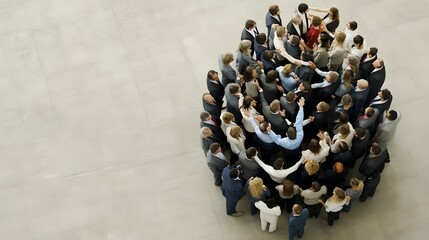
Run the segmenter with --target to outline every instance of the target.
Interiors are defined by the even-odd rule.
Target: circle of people
[[[400,118],[399,112],[390,109],[393,97],[388,89],[382,88],[386,77],[384,61],[378,57],[378,48],[368,47],[365,39],[358,32],[358,22],[348,21],[343,31],[338,30],[340,21],[338,8],[323,9],[313,8],[302,2],[296,9],[287,25],[283,26],[278,4],[270,6],[266,15],[267,34],[259,32],[254,20],[246,20],[235,59],[236,69],[231,66],[235,56],[229,52],[223,53],[218,57],[221,76],[214,70],[207,71],[207,92],[202,97],[204,111],[200,115],[200,131],[202,147],[206,156],[208,168],[212,171],[215,185],[220,186],[226,201],[226,214],[236,217],[243,216],[243,212],[235,210],[237,203],[247,192],[250,203],[250,211],[252,215],[260,212],[261,228],[265,230],[268,224],[270,233],[277,229],[277,221],[283,210],[290,213],[288,221],[289,239],[301,238],[304,233],[304,225],[308,218],[317,218],[322,208],[327,212],[328,225],[339,219],[340,213],[350,211],[353,202],[359,200],[363,202],[374,195],[385,164],[391,161],[386,145],[393,137]],[[316,13],[324,14],[322,19]],[[226,112],[223,107],[226,98]]]

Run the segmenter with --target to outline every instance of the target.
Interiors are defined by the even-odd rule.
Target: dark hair
[[[355,132],[358,137],[361,138],[365,137],[366,133],[366,130],[364,128],[360,127],[359,127],[355,129]]]
[[[220,147],[220,144],[216,142],[215,142],[211,144],[209,148],[211,152],[211,153],[215,153]]]
[[[275,82],[275,79],[279,77],[279,76],[278,72],[274,70],[270,70],[266,75],[266,81],[267,83],[271,83]]]
[[[303,86],[305,91],[309,91],[311,88],[311,84],[309,82],[305,81],[301,82],[301,83]]]
[[[201,121],[205,121],[209,116],[210,118],[210,113],[206,112],[208,111],[204,111],[200,113],[200,117]]]
[[[381,149],[379,145],[375,144],[373,146],[372,144],[371,150],[372,148],[372,152],[376,155],[379,155],[381,153]]]
[[[332,21],[335,22],[339,22],[339,11],[336,7],[332,7],[331,6],[330,11],[332,14]]]
[[[307,61],[306,62],[310,61],[314,61],[314,54],[313,56],[312,52],[308,51],[304,51],[306,52],[303,52],[301,56],[303,61]]]
[[[253,67],[249,66],[247,66],[244,71],[242,75],[244,80],[244,82],[248,82],[254,79],[253,73],[254,69]]]
[[[245,28],[248,29],[253,28],[256,24],[257,23],[253,20],[250,19],[246,21],[245,24]]]
[[[273,163],[273,167],[275,170],[279,170],[282,169],[283,164],[284,162],[282,158],[277,158]]]
[[[276,15],[279,11],[280,10],[278,5],[271,5],[268,10],[271,15]]]
[[[262,53],[262,59],[266,61],[269,61],[273,58],[274,54],[272,51],[268,50],[266,50],[266,51]]]
[[[378,52],[378,49],[376,47],[373,47],[369,48],[369,53],[371,56],[375,56]]]
[[[301,3],[300,5],[299,3],[298,10],[300,13],[303,13],[308,10],[309,7],[308,6],[306,3]]]
[[[331,40],[328,34],[324,33],[321,33],[320,36],[321,47],[327,49],[325,50],[329,50],[330,46],[330,42]]]
[[[295,45],[299,45],[300,43],[300,38],[299,37],[295,35],[291,35],[291,42],[290,40],[291,44]]]
[[[211,80],[214,80],[213,77],[214,74],[217,74],[217,72],[213,70],[209,70],[207,74],[207,78]]]
[[[387,100],[391,98],[391,93],[388,89],[385,89],[381,90],[382,95],[384,100]]]
[[[285,97],[288,102],[290,102],[294,101],[294,100],[296,96],[295,92],[291,90],[292,91],[289,91],[286,95],[286,97]]]
[[[229,177],[232,179],[234,179],[238,177],[239,173],[238,169],[236,168],[232,168],[229,173]]]
[[[394,110],[390,110],[389,113],[389,118],[387,119],[394,121],[392,120],[396,120],[398,116],[398,113]]]
[[[314,16],[312,20],[311,25],[313,25],[315,27],[320,26],[322,22],[322,19],[320,17],[316,16]]]
[[[312,182],[312,187],[315,192],[318,192],[319,191],[321,187],[320,185],[317,181],[313,181],[315,182]]]
[[[287,197],[295,195],[294,194],[294,185],[292,181],[286,179],[286,180],[283,181],[283,192],[282,192],[284,196],[288,196]]]
[[[296,139],[296,132],[295,128],[291,127],[290,126],[287,130],[287,137],[292,140]]]
[[[256,157],[257,149],[256,147],[251,147],[247,149],[246,152],[246,157],[249,159],[253,158],[255,155]]]
[[[363,43],[364,41],[364,39],[361,35],[357,35],[353,38],[353,42],[356,44],[359,44],[360,47]]]
[[[267,38],[266,34],[264,33],[259,33],[255,38],[256,42],[259,44],[264,44],[266,42]]]
[[[340,113],[339,116],[339,120],[341,124],[347,124],[349,120],[349,114],[345,111],[344,111]]]
[[[240,86],[238,84],[234,83],[230,85],[229,88],[229,92],[232,94],[234,94],[238,92],[240,88]]]
[[[308,147],[310,151],[316,154],[318,154],[320,152],[321,148],[321,147],[319,143],[316,139],[312,139],[309,144]]]
[[[338,146],[338,147],[340,151],[341,152],[345,152],[349,150],[348,144],[344,141],[340,141],[339,145]]]
[[[276,207],[277,205],[278,207],[277,202],[275,198],[271,198],[267,199],[265,203],[266,203],[267,207],[270,208],[270,209]]]
[[[369,118],[373,116],[374,116],[375,112],[375,110],[371,107],[369,107],[366,111],[366,116]]]
[[[255,100],[250,96],[246,96],[243,100],[242,108],[244,109],[248,109],[251,105],[251,103]]]
[[[356,30],[358,26],[358,23],[355,21],[351,21],[349,22],[350,30]]]

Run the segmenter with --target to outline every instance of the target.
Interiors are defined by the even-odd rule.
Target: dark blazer
[[[364,62],[364,61],[367,56],[366,52],[362,57],[360,61],[359,70],[358,69],[357,79],[364,79],[368,80],[371,72],[375,69],[374,68],[372,64],[377,58],[377,56],[371,60]]]
[[[384,66],[383,68],[373,73],[370,73],[369,80],[369,92],[367,100],[365,106],[369,106],[370,102],[375,98],[382,87],[384,83],[386,75],[385,68]]]
[[[220,122],[221,108],[222,108],[220,104],[213,105],[207,102],[202,99],[203,109],[208,112],[215,118],[218,123]]]
[[[304,110],[304,118],[306,118],[310,115],[313,110],[313,104],[314,106],[313,99],[313,91],[311,88],[309,91],[305,93],[301,91],[297,92],[296,93],[297,99],[299,99],[302,97],[304,97],[305,101]]]
[[[221,178],[222,172],[224,168],[228,166],[228,162],[213,155],[210,150],[209,150],[207,154],[207,164],[209,168],[212,172],[214,176],[215,183],[216,185],[220,185],[222,181]]]
[[[242,198],[245,193],[243,182],[242,180],[235,180],[230,178],[229,174],[232,167],[228,166],[223,169],[222,174],[223,182],[221,187],[223,195],[230,201],[238,201]]]
[[[346,152],[341,152],[336,155],[334,159],[335,162],[341,162],[344,166],[345,167],[349,168],[353,168],[355,164],[355,162],[352,154],[351,151],[344,151]]]
[[[266,82],[266,78],[264,74],[261,74],[261,78],[262,86],[264,92],[264,96],[268,103],[269,104],[276,99],[279,99],[282,95],[280,91],[278,90],[277,85],[275,82],[269,83]]]
[[[303,27],[302,23],[300,26],[299,24],[300,32],[299,34],[298,32],[293,25],[292,21],[290,21],[287,25],[287,29],[288,35],[295,35],[301,38],[302,38]]]
[[[271,35],[270,34],[271,29],[272,25],[273,24],[277,24],[281,26],[282,26],[282,21],[280,15],[278,15],[279,20],[275,19],[277,18],[272,17],[270,13],[268,11],[265,18],[265,21],[267,29],[267,36]]]
[[[339,25],[339,21],[334,21],[336,22],[331,22],[327,24],[326,25],[327,30],[333,34],[335,34],[335,32]],[[329,14],[325,15],[323,19],[325,19],[329,17]],[[331,39],[332,41],[333,39],[333,38],[329,36]]]
[[[375,126],[379,126],[377,125],[382,122],[385,115],[385,112],[389,110],[392,102],[393,100],[393,95],[391,95],[391,96],[386,102],[382,103],[370,103],[370,106],[374,108],[374,109],[378,109],[379,113],[379,114],[375,122]]]
[[[305,223],[309,216],[309,212],[307,208],[303,208],[305,209],[302,209],[302,212],[300,216],[293,216],[293,212],[289,217],[288,221],[288,225],[289,231],[294,231],[292,232],[299,231],[304,232],[304,229]]]
[[[280,103],[282,107],[285,111],[285,115],[287,119],[291,122],[295,122],[296,120],[296,118],[299,108],[298,104],[294,101],[289,103],[283,95],[280,99]]]
[[[285,44],[286,52],[290,55],[296,59],[300,59],[301,54],[302,52],[298,45],[293,45],[288,41],[286,39]]]
[[[267,73],[271,70],[275,70],[276,69],[278,65],[276,61],[275,62],[275,58],[273,63],[273,61],[267,61],[263,59],[261,60],[264,66],[264,72]]]
[[[252,159],[247,159],[246,152],[242,151],[238,154],[238,159],[239,163],[242,167],[242,172],[243,172],[242,176],[245,180],[249,180],[251,177],[255,177],[258,176],[260,167],[257,162]]]
[[[237,69],[240,74],[244,74],[243,73],[246,67],[250,65],[251,67],[255,68],[258,66],[257,63],[256,59],[253,58],[253,57],[243,54],[239,51],[237,51],[236,64]]]
[[[224,87],[219,80],[217,83],[214,83],[208,79],[206,79],[207,84],[207,88],[209,92],[213,97],[216,101],[216,103],[222,105],[223,103],[223,99],[225,92]]]
[[[364,181],[364,186],[363,191],[360,197],[360,201],[363,202],[368,198],[366,197],[372,196],[374,195],[377,187],[381,180],[381,174],[378,172],[377,171],[374,175]]]
[[[277,134],[284,136],[289,126],[288,125],[283,117],[279,114],[275,114],[271,113],[269,105],[265,98],[263,93],[260,93],[260,98],[262,105],[262,111],[265,118],[271,125],[273,131]]]
[[[226,137],[221,128],[220,125],[215,125],[203,122],[204,121],[200,121],[200,128],[207,127],[211,129],[213,134],[214,135],[221,141],[224,143],[226,142]],[[215,121],[217,120],[212,116],[212,120]],[[221,124],[218,122],[216,122],[216,124]]]
[[[364,156],[367,153],[368,147],[370,143],[371,138],[371,134],[369,130],[367,128],[365,132],[365,136],[362,140],[356,137],[355,136],[352,142],[352,145],[351,152],[355,160],[359,158]]]
[[[247,28],[244,28],[241,35],[241,40],[242,40],[246,39],[251,41],[252,43],[251,47],[252,53],[251,51],[251,56],[253,56],[255,48],[254,45],[255,41],[255,37],[252,37],[254,36],[245,29]],[[258,29],[256,27],[255,30],[256,34],[254,35],[258,35],[259,33]]]
[[[307,140],[309,140],[315,137],[319,131],[327,131],[328,126],[329,112],[320,112],[314,111],[311,115],[315,117],[314,121],[305,126],[304,129],[306,130],[304,136],[305,136]]]
[[[227,65],[229,66],[222,66],[221,68],[222,78],[221,82],[224,87],[225,87],[230,83],[235,83],[237,78],[237,74],[235,70],[233,69],[231,65]]]
[[[341,84],[341,82],[342,81],[338,80],[334,83],[332,83],[328,86],[321,88],[316,88],[312,90],[314,90],[315,98],[319,101],[324,101],[328,103],[332,100],[331,95],[333,95],[338,88]]]
[[[257,60],[261,61],[261,57],[262,53],[263,53],[267,50],[269,50],[268,47],[267,47],[263,45],[261,45],[255,42],[254,47],[255,47],[256,57]]]
[[[366,90],[356,92],[354,88],[352,88],[350,92],[353,102],[353,104],[349,112],[349,120],[350,122],[354,122],[356,121],[359,114],[365,103],[368,96],[369,90],[369,88],[364,89]]]
[[[201,138],[202,146],[203,150],[206,155],[209,150],[211,144],[217,142],[215,143],[219,143],[222,147],[223,145],[223,144],[221,140],[217,137],[213,135],[211,137],[207,138]]]
[[[308,66],[306,66],[302,65],[302,66],[296,68],[294,72],[299,78],[302,82],[303,81],[311,82],[311,80],[313,76],[315,71]]]
[[[387,155],[387,151],[386,150],[382,150],[379,156],[372,156],[369,154],[364,158],[359,168],[359,172],[366,177],[369,177],[375,174],[377,171],[380,172],[384,169],[385,161]]]
[[[233,114],[235,118],[235,122],[237,123],[241,123],[242,121],[242,115],[238,103],[239,105],[239,99],[235,96],[231,94],[229,90],[229,86],[231,85],[231,83],[227,85],[225,89],[225,96],[227,103],[227,111]]]

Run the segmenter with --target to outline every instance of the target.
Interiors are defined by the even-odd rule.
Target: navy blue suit
[[[301,239],[304,233],[304,228],[306,221],[307,220],[309,216],[309,212],[307,208],[304,208],[300,216],[293,216],[293,213],[289,216],[288,225],[289,236],[289,240],[294,240],[295,235],[299,236],[297,237]]]
[[[222,192],[226,199],[226,210],[228,215],[232,215],[236,212],[235,208],[238,202],[243,196],[245,192],[241,178],[240,180],[231,179],[229,175],[232,168],[232,167],[228,166],[223,169],[222,174],[223,181],[221,186]]]

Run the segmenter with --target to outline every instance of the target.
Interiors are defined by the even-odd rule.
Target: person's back
[[[293,211],[289,217],[288,223],[289,233],[289,240],[293,240],[296,234],[301,239],[304,233],[304,228],[306,221],[307,220],[309,216],[309,212],[307,208],[302,209],[301,205],[295,204],[293,207]]]

